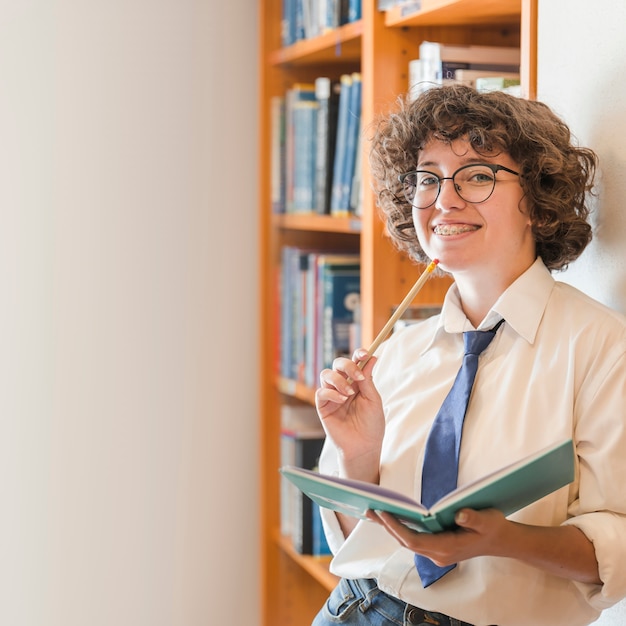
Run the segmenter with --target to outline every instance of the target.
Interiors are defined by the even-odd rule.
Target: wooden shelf
[[[294,380],[280,377],[278,380],[277,387],[281,393],[307,403],[313,405],[315,401],[315,389],[307,386]]]
[[[282,215],[275,215],[273,219],[276,227],[289,230],[301,230],[321,232],[330,232],[352,234],[358,235],[361,231],[361,220],[356,217],[333,217],[325,215],[309,214],[286,214]]]
[[[386,12],[385,23],[386,27],[395,27],[455,25],[492,24],[518,23],[520,19],[522,6],[522,0],[423,0],[420,11],[411,11],[411,7],[395,7]]]
[[[333,590],[339,581],[338,577],[329,572],[330,557],[317,557],[309,555],[303,555],[296,552],[289,538],[279,534],[277,541],[283,551],[288,555],[307,572],[316,581],[329,591]]]
[[[290,46],[273,51],[269,56],[269,63],[275,66],[288,65],[329,64],[349,61],[358,62],[361,55],[361,38],[363,30],[363,22],[362,20],[339,27],[315,38],[299,41]]]

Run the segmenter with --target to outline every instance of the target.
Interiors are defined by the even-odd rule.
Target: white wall
[[[0,505],[0,623],[13,626],[153,626],[258,623],[257,475],[256,180],[256,1],[214,2],[195,0],[0,0]]]
[[[538,98],[548,103],[565,118],[582,144],[591,146],[600,155],[602,180],[594,218],[595,239],[579,260],[564,274],[557,277],[573,284],[612,307],[626,313],[626,212],[623,207],[626,190],[626,85],[622,77],[626,68],[626,40],[623,35],[623,26],[626,22],[626,5],[620,0],[595,0],[592,8],[588,0],[539,0],[538,84]],[[604,626],[623,626],[626,622],[626,600],[603,614],[596,624]]]

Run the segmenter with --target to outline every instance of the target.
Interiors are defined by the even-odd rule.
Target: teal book
[[[477,480],[462,486],[442,498],[429,509],[409,497],[374,484],[325,475],[289,466],[281,467],[280,472],[308,497],[320,506],[354,517],[364,519],[368,510],[385,511],[393,515],[408,527],[421,532],[435,533],[456,528],[454,520],[457,511],[463,508],[477,509],[495,508],[508,515],[574,481],[575,456],[572,439],[548,447]]]

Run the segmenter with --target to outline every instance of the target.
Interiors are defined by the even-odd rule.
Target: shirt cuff
[[[593,512],[570,518],[563,524],[575,526],[580,529],[593,544],[599,569],[599,575],[603,585],[597,585],[574,582],[592,607],[601,610],[611,607],[626,596],[626,569],[623,565],[626,560],[626,517],[618,514],[607,512]]]

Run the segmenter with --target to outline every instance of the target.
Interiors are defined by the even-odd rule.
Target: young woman
[[[439,260],[439,269],[452,275],[455,281],[446,296],[441,314],[393,335],[361,371],[356,365],[367,353],[358,349],[352,359],[341,358],[321,374],[315,402],[327,436],[319,470],[379,484],[421,500],[424,452],[431,425],[458,372],[463,356],[463,332],[498,328],[482,355],[463,426],[458,473],[459,486],[559,441],[572,437],[576,453],[575,482],[506,518],[498,510],[459,510],[456,530],[437,534],[415,533],[388,515],[371,512],[369,522],[323,512],[327,536],[334,554],[332,571],[343,578],[313,623],[317,626],[332,624],[457,624],[512,626],[583,626],[596,620],[601,610],[626,596],[626,492],[622,478],[626,474],[626,319],[553,277],[550,272],[563,269],[580,255],[591,239],[587,199],[595,177],[596,154],[573,144],[568,127],[546,105],[497,92],[480,93],[464,85],[432,88],[380,121],[373,140],[371,164],[380,206],[394,242],[416,261]],[[416,554],[442,566],[456,566],[435,582],[424,584],[416,567]]]

